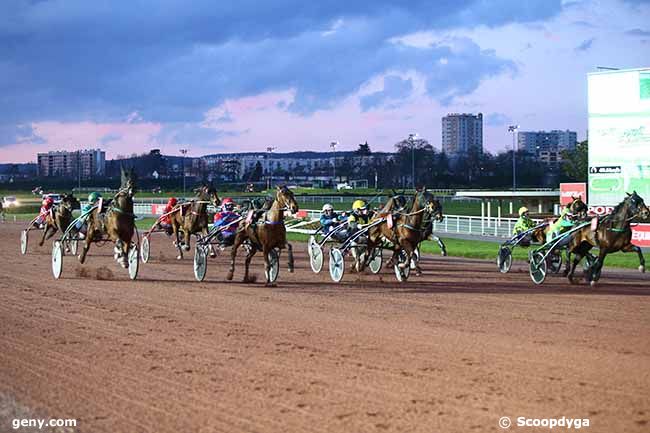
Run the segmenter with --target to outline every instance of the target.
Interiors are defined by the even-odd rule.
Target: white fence
[[[453,215],[445,215],[443,222],[434,221],[433,231],[436,233],[449,233],[482,236],[491,236],[507,238],[511,237],[513,229],[517,219],[513,218],[484,217],[476,216]],[[287,230],[292,232],[312,234],[315,230],[302,228],[306,225],[318,220],[321,214],[320,210],[307,209],[301,211],[306,213],[305,220],[295,224],[288,225]],[[160,216],[152,214],[152,202],[147,203],[134,203],[134,213],[140,217],[155,217]],[[207,209],[211,212],[215,212],[214,207],[210,205]]]

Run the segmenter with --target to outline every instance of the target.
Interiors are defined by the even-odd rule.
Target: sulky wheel
[[[22,230],[21,234],[20,243],[20,248],[21,254],[25,255],[27,250],[28,240],[28,231],[26,230]]]
[[[136,242],[131,242],[130,247],[127,254],[128,266],[128,270],[129,276],[131,280],[135,280],[137,277],[139,269],[139,248]]]
[[[53,275],[55,279],[59,279],[61,275],[62,271],[63,247],[61,241],[58,240],[53,242],[52,257],[52,269]]]
[[[332,248],[330,251],[329,266],[330,275],[333,281],[337,282],[341,281],[345,272],[345,265],[344,256],[340,249],[336,248]]]
[[[536,284],[541,284],[544,282],[547,272],[547,265],[546,261],[542,252],[536,252],[531,255],[531,258],[529,266],[529,270],[532,281]]]
[[[399,282],[403,282],[407,280],[409,276],[411,268],[410,267],[410,262],[407,264],[408,257],[406,251],[401,250],[398,256],[398,261],[394,266],[394,270],[396,277]]]
[[[310,260],[310,264],[311,268],[314,273],[318,273],[322,270],[323,262],[323,252],[322,248],[318,243],[313,235],[309,237],[308,248],[308,252]]]
[[[497,264],[498,268],[501,273],[508,273],[511,268],[512,264],[512,254],[511,250],[507,247],[502,246],[499,250],[497,257]]]
[[[272,284],[277,280],[279,272],[279,255],[277,249],[272,249],[274,250],[269,251],[268,255],[269,267],[269,271],[265,271],[265,275],[269,283]]]
[[[141,243],[141,249],[140,253],[142,262],[146,264],[149,261],[150,257],[150,244],[149,237],[145,235],[142,240]]]
[[[203,281],[206,275],[207,267],[207,251],[205,247],[199,244],[195,245],[195,250],[193,264],[194,273],[196,281]]]
[[[373,274],[378,274],[381,270],[383,262],[383,249],[380,247],[378,247],[373,249],[371,258],[369,262],[369,266],[370,270]]]

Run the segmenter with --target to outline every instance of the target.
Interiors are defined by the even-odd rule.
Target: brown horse
[[[626,198],[614,208],[610,214],[599,219],[595,231],[589,225],[572,234],[568,248],[575,256],[568,277],[573,284],[573,274],[578,263],[594,247],[599,247],[599,255],[589,268],[587,272],[587,277],[593,287],[599,280],[606,255],[619,251],[628,252],[637,252],[640,263],[639,270],[645,273],[645,261],[641,249],[631,243],[632,232],[630,225],[633,220],[647,220],[650,215],[650,211],[640,196],[635,191],[631,194],[628,193]]]
[[[230,268],[227,275],[227,280],[232,280],[234,273],[237,250],[244,241],[248,240],[251,246],[246,257],[245,266],[244,282],[249,282],[249,264],[257,251],[262,251],[265,264],[267,286],[271,285],[269,253],[276,248],[288,250],[288,264],[289,272],[293,272],[293,259],[292,246],[286,241],[286,229],[284,223],[284,215],[285,209],[294,214],[298,211],[299,207],[292,191],[285,186],[278,186],[275,199],[269,210],[263,213],[261,220],[254,223],[247,221],[242,221],[238,229],[231,252],[231,259]]]
[[[208,205],[211,204],[218,206],[220,202],[217,192],[212,186],[205,184],[195,190],[196,194],[196,198],[187,203],[182,203],[178,205],[170,216],[171,224],[176,247],[179,254],[177,257],[179,260],[183,258],[183,250],[190,251],[190,236],[197,233],[208,234]],[[211,248],[209,256],[213,257],[216,255]],[[181,242],[180,235],[182,231],[183,237],[183,241]]]
[[[51,238],[59,229],[62,233],[66,231],[69,225],[74,219],[72,215],[73,209],[80,209],[80,201],[72,194],[64,194],[60,203],[50,212],[48,214],[45,221],[45,226],[39,246],[43,245],[46,239]]]
[[[393,254],[389,262],[389,266],[393,265],[401,251],[405,251],[407,258],[399,267],[409,266],[413,253],[423,238],[423,234],[426,228],[423,224],[425,217],[441,214],[440,204],[432,195],[424,189],[416,192],[412,199],[408,213],[401,211],[396,213],[394,224],[391,228],[387,220],[371,228],[368,233],[367,250],[372,251],[386,240],[392,244]],[[379,213],[375,218],[386,218],[393,215],[390,211]],[[366,266],[371,258],[369,253],[362,265],[362,269]],[[416,274],[421,275],[421,269],[416,265]]]
[[[87,222],[87,231],[84,246],[79,256],[79,260],[83,265],[91,243],[103,241],[107,238],[115,243],[115,259],[125,268],[129,267],[127,259],[132,237],[136,231],[135,218],[133,211],[133,197],[135,190],[135,174],[133,169],[125,170],[121,168],[121,187],[111,200],[104,203],[94,211],[89,214]]]

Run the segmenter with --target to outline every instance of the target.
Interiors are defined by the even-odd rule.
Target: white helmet
[[[322,212],[324,212],[328,210],[333,211],[333,206],[329,203],[325,203],[322,208]]]

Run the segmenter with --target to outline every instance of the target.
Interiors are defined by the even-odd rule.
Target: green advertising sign
[[[590,205],[616,205],[624,198],[626,192],[637,191],[646,201],[650,201],[650,69],[633,69],[588,74],[589,152],[588,196]]]

